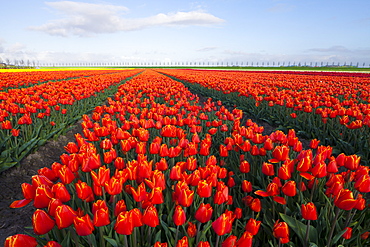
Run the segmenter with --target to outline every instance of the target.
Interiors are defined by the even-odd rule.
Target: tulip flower
[[[346,231],[342,236],[343,238],[348,240],[349,239],[352,237],[352,229],[353,228],[349,227],[344,228],[346,229]]]
[[[53,219],[44,211],[39,209],[37,209],[34,213],[32,217],[32,221],[33,227],[34,232],[38,235],[42,235],[47,233],[54,227],[55,223]]]
[[[291,181],[288,181],[282,186],[281,191],[282,191],[284,195],[292,197],[296,195],[297,193],[296,186],[296,182],[293,180],[289,180]]]
[[[180,205],[184,207],[188,207],[192,204],[194,196],[194,191],[189,189],[185,189],[187,190],[181,190],[179,194],[178,195],[177,200]]]
[[[284,244],[289,242],[289,228],[286,222],[279,222],[279,220],[277,220],[274,225],[273,228],[273,233],[274,237],[279,239],[280,243]]]
[[[225,213],[224,213],[219,217],[212,223],[212,227],[215,232],[218,236],[222,236],[229,233],[230,232],[232,228],[232,224],[233,220],[230,216]]]
[[[257,221],[253,218],[250,218],[247,223],[245,227],[245,230],[252,234],[253,236],[257,234],[259,230],[261,223],[261,221]]]
[[[245,231],[241,237],[237,240],[236,245],[236,246],[251,247],[252,247],[253,240],[253,236],[250,232],[246,231]]]
[[[273,176],[275,174],[274,169],[274,165],[266,162],[265,161],[262,165],[262,173],[267,176]]]
[[[354,186],[358,191],[362,193],[366,193],[370,192],[370,176],[367,174],[363,174],[365,175],[361,175],[356,181],[354,185]]]
[[[117,178],[113,176],[106,182],[105,181],[104,187],[108,194],[112,195],[116,195],[122,192],[122,186],[123,184],[122,179],[118,178]]]
[[[191,222],[189,222],[188,225],[187,229],[187,233],[190,238],[194,238],[197,234],[197,229],[195,224]]]
[[[177,242],[176,247],[189,247],[188,239],[185,235],[183,238],[178,241]]]
[[[55,220],[56,224],[60,230],[61,229],[66,228],[73,224],[74,220],[75,217],[77,216],[75,211],[70,207],[67,205],[60,205],[62,206],[58,206],[55,211]]]
[[[270,160],[271,163],[275,163],[279,162],[284,161],[289,157],[289,151],[290,151],[289,147],[285,146],[276,146],[272,152],[273,159]]]
[[[71,198],[71,197],[67,189],[64,184],[60,183],[55,183],[52,188],[52,192],[54,193],[55,197],[55,198],[60,199],[62,203],[68,202]]]
[[[250,171],[250,165],[248,161],[244,160],[240,163],[239,170],[240,168],[240,172],[245,173],[249,173]]]
[[[357,202],[353,197],[352,191],[351,191],[348,189],[342,189],[336,197],[335,196],[334,202],[335,206],[336,206],[341,209],[346,210],[350,210],[355,207],[355,206]]]
[[[73,222],[77,233],[80,236],[86,236],[92,234],[94,227],[93,223],[89,215],[87,214],[81,217],[75,217]]]
[[[42,246],[45,247],[62,247],[62,245],[55,241],[48,241],[46,245]]]
[[[133,223],[132,216],[128,211],[124,211],[124,212],[119,213],[115,224],[114,229],[118,234],[127,235],[131,235],[133,231],[134,227]]]
[[[186,216],[185,212],[181,206],[177,205],[175,208],[175,210],[173,216],[173,220],[176,226],[179,226],[184,224],[186,220]]]
[[[248,193],[252,191],[252,183],[246,180],[243,180],[242,183],[242,187],[241,187],[244,192]]]
[[[159,221],[157,209],[153,206],[147,207],[143,215],[142,220],[143,224],[147,225],[151,227],[157,227],[155,226],[159,225]]]
[[[210,243],[207,241],[200,241],[196,247],[211,247]],[[228,246],[230,246],[229,244]]]
[[[309,202],[309,203],[301,205],[301,213],[303,218],[307,220],[317,220],[318,216],[317,214],[317,210],[315,204],[311,202]]]
[[[76,190],[78,198],[87,202],[90,202],[94,200],[92,188],[85,182],[82,182],[80,179],[75,185]]]
[[[237,238],[235,235],[231,235],[225,239],[221,245],[223,247],[234,247],[236,246]]]
[[[207,182],[208,181],[202,180],[198,182],[197,193],[201,198],[207,198],[211,196],[212,192],[212,185]]]
[[[195,216],[195,219],[202,223],[206,223],[207,222],[211,219],[213,211],[213,209],[210,204],[207,204],[201,203],[199,207],[195,213],[194,218]]]
[[[16,235],[10,236],[6,238],[4,245],[4,247],[21,247],[25,246],[30,247],[36,247],[38,244],[35,238],[28,235],[22,234],[18,234]]]
[[[38,187],[37,187],[35,196],[33,204],[35,208],[44,208],[48,207],[49,204],[52,197],[53,199],[54,195],[49,187],[43,184]]]
[[[168,244],[166,243],[162,243],[158,241],[158,242],[155,243],[153,247],[168,247]]]

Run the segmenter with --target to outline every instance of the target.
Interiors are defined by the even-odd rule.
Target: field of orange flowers
[[[28,235],[21,233],[7,238],[4,246],[175,246],[179,247],[190,246],[366,246],[370,244],[369,202],[370,182],[368,161],[370,152],[355,144],[369,145],[369,77],[362,74],[290,73],[181,70],[156,70],[98,71],[81,78],[81,71],[52,79],[37,80],[18,89],[16,84],[6,83],[1,94],[1,138],[10,146],[2,146],[3,167],[7,168],[26,148],[32,139],[45,140],[52,135],[55,126],[65,127],[82,114],[82,133],[76,133],[74,142],[68,143],[60,160],[41,169],[29,180],[22,184],[23,197],[9,205],[16,209],[32,203],[35,209],[32,219],[34,235]],[[267,136],[263,128],[245,117],[246,113],[282,126]],[[308,147],[303,147],[298,135],[312,138]],[[202,103],[195,93],[210,96]]]

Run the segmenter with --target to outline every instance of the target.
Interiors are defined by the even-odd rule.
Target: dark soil
[[[25,227],[31,227],[32,225],[31,217],[35,209],[31,203],[22,208],[14,209],[8,207],[13,201],[23,199],[21,184],[25,182],[31,183],[31,177],[37,174],[38,169],[45,167],[50,167],[53,162],[60,162],[59,156],[65,152],[64,147],[68,142],[75,142],[74,134],[80,132],[80,123],[66,133],[66,135],[60,136],[55,140],[51,140],[41,147],[35,152],[29,155],[21,161],[20,165],[11,168],[1,173],[0,174],[0,246],[2,246],[6,238],[9,236],[23,233],[30,229],[25,229]]]

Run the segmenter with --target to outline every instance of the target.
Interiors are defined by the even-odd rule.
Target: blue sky
[[[0,14],[2,21],[0,28],[0,60],[7,61],[21,60],[42,63],[124,63],[179,63],[184,62],[209,63],[269,64],[308,63],[351,63],[369,66],[370,62],[370,0],[212,0],[196,1],[162,0],[145,1],[139,0],[88,0],[74,1],[4,0],[1,4]]]

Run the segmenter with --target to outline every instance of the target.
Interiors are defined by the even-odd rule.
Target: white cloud
[[[343,46],[341,46],[337,45],[339,46],[334,46],[327,48],[312,48],[307,51],[312,52],[327,52],[325,53],[330,52],[352,52],[349,49]]]
[[[157,26],[178,26],[201,25],[210,25],[222,23],[224,20],[214,16],[214,15],[198,10],[186,12],[179,12],[166,14],[162,13],[149,17],[133,19],[122,17],[122,12],[128,12],[128,7],[105,4],[96,4],[68,1],[62,1],[60,2],[46,2],[47,5],[61,13],[63,18],[50,21],[40,26],[29,27],[29,29],[44,32],[51,35],[66,36],[72,35],[85,36],[101,33],[112,33],[122,31],[132,31]]]
[[[205,47],[195,50],[199,52],[204,52],[213,51],[219,48],[215,46],[208,46],[210,47]]]

